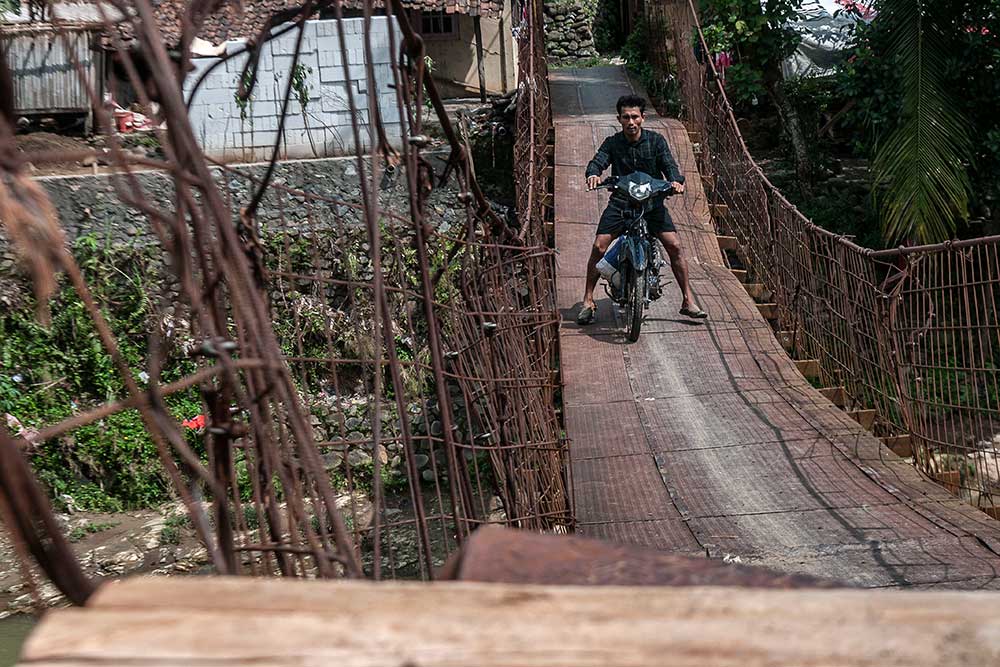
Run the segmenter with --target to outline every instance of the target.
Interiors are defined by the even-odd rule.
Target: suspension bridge
[[[685,194],[667,201],[689,262],[694,295],[710,317],[702,323],[679,316],[680,294],[672,283],[650,309],[638,342],[630,345],[616,332],[615,307],[608,298],[600,301],[598,322],[582,328],[575,323],[594,231],[607,198],[585,191],[583,169],[605,136],[619,130],[613,106],[620,94],[635,93],[622,68],[559,69],[550,76],[555,128],[555,205],[558,295],[563,321],[560,337],[567,435],[570,439],[576,523],[582,534],[667,550],[765,565],[780,571],[817,575],[864,587],[1000,588],[1000,530],[995,521],[924,477],[809,383],[778,339],[737,273],[726,266],[688,132],[681,122],[649,113],[644,127],[664,134],[687,180]]]
[[[121,203],[146,213],[180,280],[173,304],[188,311],[202,341],[198,370],[166,385],[157,382],[164,341],[152,337],[150,385],[140,387],[42,196],[13,152],[13,134],[0,123],[1,195],[18,204],[5,224],[29,259],[42,298],[55,270],[65,272],[123,379],[123,395],[41,429],[39,439],[50,440],[124,410],[137,409],[217,573],[310,578],[439,578],[476,569],[454,563],[494,522],[540,533],[577,533],[607,541],[573,547],[577,567],[602,548],[604,573],[629,576],[622,545],[638,546],[654,570],[733,562],[770,567],[783,585],[821,579],[860,588],[1000,589],[999,472],[996,433],[1000,387],[991,352],[1000,338],[997,238],[887,251],[869,251],[813,226],[771,185],[748,153],[713,68],[685,47],[674,50],[685,107],[682,121],[650,114],[644,127],[664,133],[688,182],[685,194],[669,200],[706,322],[681,318],[675,284],[650,309],[638,343],[624,342],[607,298],[589,327],[574,324],[602,196],[584,191],[583,167],[605,136],[618,130],[613,102],[635,89],[620,67],[546,70],[540,1],[518,3],[519,89],[515,145],[516,221],[499,219],[479,189],[463,140],[447,118],[400,1],[382,8],[400,18],[405,65],[397,64],[396,102],[411,134],[396,150],[375,116],[368,153],[352,113],[360,193],[349,203],[273,182],[273,162],[260,178],[232,171],[224,193],[197,146],[150,3],[140,0],[135,26],[158,89],[126,67],[139,94],[159,96],[167,123],[161,168],[177,186],[173,209],[151,210],[133,170],[139,163],[115,147],[110,157],[122,177]],[[884,628],[895,623],[893,645],[904,665],[936,664],[952,650],[939,639],[959,636],[967,663],[986,664],[998,656],[995,596],[984,596],[973,615],[963,593],[886,594],[625,589],[612,593],[460,584],[427,589],[400,584],[170,583],[142,581],[101,588],[82,570],[20,452],[31,443],[0,431],[0,510],[24,560],[31,556],[69,601],[88,608],[51,614],[24,653],[30,665],[240,662],[378,664],[514,664],[661,664],[665,652],[701,665],[710,651],[719,664],[748,664],[748,654],[790,663],[887,661]],[[431,225],[424,114],[437,112],[450,150],[448,171],[458,182],[456,232]],[[192,450],[162,398],[198,387],[206,407],[205,460]],[[647,2],[647,21],[685,46],[698,28],[692,4]],[[501,561],[470,579],[489,580],[512,564],[549,582],[566,550],[547,563],[495,546],[478,550]],[[408,212],[382,208],[377,194],[384,160],[402,167]],[[314,11],[340,11],[340,4],[327,0],[283,13],[284,31],[299,30]],[[787,631],[757,638],[740,624],[778,616]],[[409,487],[391,497],[382,484],[381,467],[395,465]],[[549,130],[554,127],[554,198],[547,198]],[[246,76],[270,36],[246,43]],[[554,247],[547,243],[543,221],[550,202],[554,212]],[[860,638],[845,653],[836,647],[843,626]],[[251,233],[257,215],[268,217],[273,239]],[[286,202],[295,202],[296,224],[286,225]],[[345,332],[372,345],[342,346]],[[235,474],[237,450],[251,481]],[[347,383],[357,405],[340,403]],[[309,325],[302,308],[325,314]],[[360,75],[374,89],[371,62]],[[695,574],[684,583],[714,583]],[[374,631],[358,640],[358,624]]]

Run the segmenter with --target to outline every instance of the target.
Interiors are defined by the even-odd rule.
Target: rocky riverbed
[[[208,566],[208,557],[205,549],[196,538],[181,503],[170,503],[157,509],[108,514],[91,512],[77,512],[55,515],[86,575],[97,580],[122,577],[137,574],[165,575],[194,573]],[[13,614],[32,612],[34,605],[30,589],[21,575],[21,569],[13,545],[5,531],[0,531],[0,618]],[[49,583],[39,576],[39,593],[44,606],[59,606],[65,603],[64,597]]]

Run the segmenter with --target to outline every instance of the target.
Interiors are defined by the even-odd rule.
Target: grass
[[[120,525],[120,523],[108,522],[100,523],[87,523],[72,529],[66,538],[73,543],[81,541],[90,535],[100,533]]]
[[[180,544],[182,534],[182,530],[191,526],[190,518],[185,515],[175,515],[167,518],[160,535],[160,546]]]

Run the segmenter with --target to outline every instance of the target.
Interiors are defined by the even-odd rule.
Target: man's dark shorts
[[[602,215],[597,230],[597,235],[606,234],[617,236],[624,231],[626,224],[626,218],[622,213],[628,210],[612,198]],[[651,211],[646,214],[647,228],[651,234],[658,235],[663,232],[672,232],[677,231],[661,199],[659,205],[653,206]]]

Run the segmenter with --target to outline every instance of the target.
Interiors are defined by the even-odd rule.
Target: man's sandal
[[[597,307],[595,304],[593,307],[585,306],[581,309],[576,320],[578,325],[589,325],[595,321],[597,314]]]
[[[698,308],[694,308],[686,307],[680,309],[679,313],[687,317],[697,319],[704,319],[708,317],[708,313]]]

